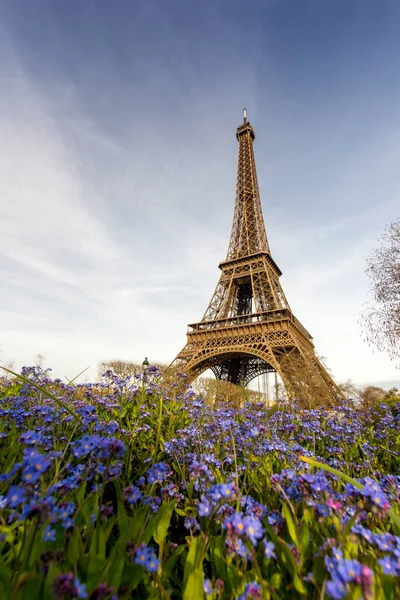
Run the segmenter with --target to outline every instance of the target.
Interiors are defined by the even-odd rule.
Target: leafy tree
[[[362,316],[362,322],[365,340],[371,345],[382,351],[387,351],[391,358],[395,360],[400,358],[400,220],[389,225],[380,239],[382,245],[373,251],[367,259],[368,267],[366,271],[370,281],[373,303],[368,305]]]

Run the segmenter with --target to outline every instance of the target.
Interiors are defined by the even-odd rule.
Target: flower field
[[[363,413],[346,404],[333,411],[299,411],[295,406],[279,405],[271,409],[245,400],[241,409],[222,404],[211,407],[193,393],[181,375],[174,384],[162,384],[156,368],[150,368],[148,381],[121,379],[107,371],[101,384],[68,384],[50,378],[48,372],[35,367],[24,369],[20,379],[8,374],[0,380],[0,598],[16,600],[88,598],[98,600],[137,598],[203,600],[363,598],[393,600],[400,598],[400,404]]]

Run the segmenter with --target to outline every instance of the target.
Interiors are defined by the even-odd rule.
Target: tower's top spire
[[[253,142],[255,138],[255,133],[250,123],[247,119],[247,111],[244,107],[243,112],[244,121],[237,129],[236,136],[239,143],[236,195],[232,231],[226,260],[242,257],[259,252],[270,252],[262,213],[253,148]]]

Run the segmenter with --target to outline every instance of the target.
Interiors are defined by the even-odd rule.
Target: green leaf
[[[27,575],[27,579],[23,586],[22,591],[22,595],[20,596],[21,600],[32,600],[39,597],[39,593],[41,585],[41,578],[37,575],[30,573]]]
[[[96,494],[89,494],[80,505],[76,518],[76,524],[79,526],[85,525],[92,526],[91,515],[97,513],[98,501]]]
[[[114,590],[118,591],[120,585],[125,563],[126,552],[121,549],[116,554],[114,560],[110,564],[110,570],[111,578],[109,579],[109,583],[113,588]]]
[[[175,505],[175,500],[161,506],[158,512],[159,516],[159,520],[153,536],[155,541],[160,545],[163,543],[167,535],[168,530]]]
[[[84,500],[86,489],[86,483],[87,482],[83,481],[76,495],[76,502],[78,506],[81,506]]]
[[[101,582],[102,576],[109,562],[106,558],[105,539],[104,532],[101,526],[98,525],[93,533],[89,551],[89,560],[87,570],[87,581],[88,591],[90,592]]]
[[[57,576],[61,574],[61,569],[52,563],[51,562],[46,576],[44,587],[44,591],[43,600],[51,600],[55,597],[52,592],[52,587],[54,580]]]
[[[185,564],[184,573],[184,582],[188,579],[189,574],[200,566],[199,562],[202,549],[202,540],[200,536],[198,536],[191,539],[189,543],[190,545],[189,550]]]
[[[292,516],[290,510],[286,504],[283,504],[282,513],[283,517],[285,518],[289,533],[290,536],[295,545],[296,545],[297,549],[300,549],[300,541],[297,532],[296,526],[292,518]]]
[[[389,512],[389,516],[391,520],[398,535],[400,535],[400,517],[395,513],[393,509],[392,508]]]
[[[291,550],[284,540],[278,537],[278,541],[282,554],[282,558],[285,565],[289,572],[292,577],[295,588],[300,594],[306,594],[306,589],[303,582],[300,578],[298,574],[298,568],[295,559]]]
[[[163,568],[163,574],[167,576],[168,576],[172,575],[175,568],[176,563],[181,554],[186,550],[186,545],[182,544],[169,556]]]
[[[269,582],[270,587],[273,589],[278,589],[281,587],[282,579],[282,575],[281,577],[280,573],[276,573],[274,574],[273,574]]]
[[[204,600],[204,577],[202,568],[198,568],[191,571],[188,576],[184,589],[183,596],[183,600]]]
[[[226,565],[225,558],[226,554],[223,537],[217,537],[213,542],[210,549],[211,561],[214,570],[216,578],[220,578],[226,581]]]
[[[114,480],[114,486],[116,491],[117,503],[117,512],[118,522],[119,528],[121,532],[127,530],[129,521],[121,495],[121,490],[119,482],[116,480]]]
[[[316,468],[322,469],[336,476],[344,481],[351,484],[359,490],[363,489],[363,485],[354,479],[338,470],[331,467],[323,463],[321,463],[311,458],[303,456],[299,456],[300,460]]]
[[[151,518],[150,519],[144,531],[140,541],[146,543],[144,544],[148,544],[153,536],[154,536],[155,531],[158,526],[160,519],[159,510],[157,514]]]
[[[303,516],[302,521],[308,524],[314,519],[314,513],[313,509],[309,507],[305,507],[303,511]]]
[[[80,534],[80,530],[75,526],[72,534],[68,540],[68,557],[73,566],[76,567],[79,558],[80,550],[80,544],[79,542],[81,537]]]
[[[301,540],[300,548],[301,556],[304,557],[308,548],[310,541],[310,537],[308,525],[306,523],[302,523],[298,528],[299,528],[299,532],[300,542]]]
[[[123,587],[127,586],[131,592],[138,586],[141,581],[143,577],[145,572],[142,566],[130,563],[126,563],[124,568],[121,580]],[[130,597],[127,595],[125,595],[125,598]]]
[[[104,572],[109,564],[107,559],[96,556],[92,556],[89,561],[88,568],[87,582],[88,593],[92,592],[102,581]]]
[[[114,517],[109,519],[108,520],[104,526],[104,538],[106,544],[111,534],[117,519],[118,518]]]
[[[98,524],[95,530],[94,530],[89,551],[89,558],[91,559],[95,557],[100,559],[104,559],[106,554],[105,549],[106,551],[105,544],[105,538],[104,531],[101,525]]]
[[[204,578],[202,566],[202,562],[204,545],[203,539],[199,536],[187,540],[190,545],[189,551],[186,559],[184,571],[184,585],[183,600],[203,600],[204,596],[204,591],[203,587],[204,583]]]
[[[11,588],[10,584],[11,576],[11,571],[9,567],[7,567],[1,554],[0,555],[0,591],[4,591],[0,596],[2,598],[6,598],[11,597]]]
[[[135,542],[144,541],[143,539],[139,540],[139,535],[145,524],[148,518],[150,512],[150,508],[146,505],[139,508],[135,510],[133,517],[129,517],[128,522],[129,523],[126,538],[129,539],[133,539]],[[156,518],[152,518],[149,523],[154,522]],[[120,532],[124,535],[124,529]]]

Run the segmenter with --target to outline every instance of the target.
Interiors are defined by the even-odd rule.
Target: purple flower
[[[213,507],[211,505],[207,498],[203,495],[201,497],[201,501],[197,504],[198,515],[201,517],[209,516]]]
[[[135,486],[131,486],[130,490],[130,494],[128,498],[128,503],[131,504],[135,504],[141,500],[143,496],[142,492]]]
[[[376,481],[369,477],[364,477],[364,486],[360,493],[364,498],[369,499],[372,504],[374,509],[379,513],[386,514],[390,507],[390,504],[387,497],[382,490],[379,485]]]
[[[199,524],[195,518],[191,517],[186,517],[184,524],[184,527],[187,529],[200,530],[200,528]]]
[[[399,545],[400,539],[394,536],[389,533],[385,533],[381,534],[373,534],[373,541],[379,548],[381,550],[385,552],[392,551],[395,549],[395,544]]]
[[[35,483],[39,479],[42,474],[48,470],[51,465],[50,460],[45,456],[39,453],[34,449],[26,449],[24,452],[24,464],[23,462],[24,469],[22,477],[23,480],[28,483]]]
[[[328,596],[334,600],[341,600],[345,597],[347,592],[347,588],[345,583],[339,579],[335,579],[327,582],[326,588],[326,592]]]
[[[336,566],[336,572],[339,576],[344,582],[352,582],[356,580],[360,576],[361,572],[361,564],[356,560],[349,560],[345,559],[340,563]]]
[[[255,582],[247,584],[246,584],[243,592],[237,598],[237,600],[262,600],[262,590],[260,585]]]
[[[209,579],[204,579],[203,590],[204,588],[204,593],[207,595],[209,595],[213,593],[213,591],[211,583]]]
[[[166,464],[161,462],[153,465],[147,472],[147,479],[150,486],[156,482],[161,482],[171,474],[171,468]]]
[[[240,538],[233,539],[227,538],[226,543],[228,546],[229,550],[234,552],[243,558],[247,560],[251,559],[251,555],[249,551],[246,547],[243,542]]]
[[[82,599],[87,598],[86,586],[85,585],[80,583],[78,578],[74,578],[74,586],[72,592],[77,598]]]
[[[252,543],[254,547],[257,545],[257,541],[263,536],[264,530],[262,526],[260,521],[254,517],[245,517],[244,521],[245,525],[245,533]]]
[[[330,513],[328,508],[327,505],[322,504],[318,503],[317,505],[316,503],[315,509],[317,513],[319,516],[324,518],[328,517]]]
[[[42,439],[42,438],[41,434],[36,432],[37,431],[28,431],[22,434],[21,433],[20,439],[23,443],[29,445],[33,445],[39,443]]]
[[[398,560],[394,560],[393,558],[389,557],[385,557],[382,559],[378,559],[378,562],[381,566],[385,575],[399,576],[400,574],[400,561]]]
[[[147,572],[157,572],[160,561],[156,556],[152,548],[147,547],[143,542],[140,547],[136,551],[135,558],[135,562],[145,568]]]
[[[363,537],[363,538],[371,544],[374,540],[374,534],[368,529],[361,525],[356,525],[352,527],[352,532]]]
[[[55,541],[56,539],[56,533],[54,529],[53,529],[48,525],[45,529],[43,536],[43,540],[46,541]]]
[[[264,554],[267,559],[276,558],[275,551],[274,553],[275,548],[274,544],[271,542],[269,542],[264,539],[263,541],[264,545]]]
[[[72,503],[64,503],[62,504],[54,510],[54,516],[58,518],[61,522],[63,528],[68,529],[74,527],[74,520],[72,517],[76,510],[75,504],[71,502]]]
[[[242,512],[238,511],[231,516],[226,519],[223,526],[228,528],[229,524],[233,527],[234,533],[238,535],[245,535],[246,522]]]
[[[21,487],[13,486],[12,485],[9,489],[7,496],[7,503],[11,508],[15,508],[17,507],[25,501],[25,489]]]
[[[236,491],[235,486],[234,484],[221,484],[220,488],[220,492],[222,496],[222,498],[227,499],[231,498],[232,496],[236,495]]]
[[[161,499],[159,497],[155,496],[148,496],[144,498],[143,503],[149,505],[152,512],[156,513],[161,503]]]

